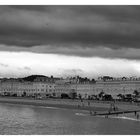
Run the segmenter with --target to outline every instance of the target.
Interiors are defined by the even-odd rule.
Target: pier
[[[98,113],[97,111],[95,114],[95,112],[92,114],[90,115],[95,116],[99,116],[106,115],[104,116],[109,115],[116,115],[121,114],[134,113],[136,116],[137,112],[140,112],[140,110],[128,110],[126,111],[122,111],[108,112]]]

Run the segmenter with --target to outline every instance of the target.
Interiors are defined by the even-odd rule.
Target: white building
[[[78,83],[76,84],[71,84],[71,89],[75,91],[77,94],[77,95],[81,95],[82,98],[88,98],[88,96],[90,96],[94,94],[94,85],[96,84],[86,83]]]
[[[89,96],[93,95],[97,95],[101,92],[103,91],[106,94],[111,94],[113,98],[117,98],[117,95],[120,94],[133,94],[134,90],[138,90],[136,91],[140,92],[140,78],[114,78],[110,79],[105,79],[107,80],[99,79],[95,82],[97,83],[85,82],[74,82],[66,80],[61,81],[61,84],[56,84],[56,95],[61,96],[62,93],[70,94],[72,92],[76,92],[78,96],[80,94],[82,97],[87,98]]]
[[[134,90],[136,90],[140,92],[140,79],[138,78],[130,79],[132,78],[121,79],[123,78],[119,78],[117,79],[103,80],[101,79],[97,81],[96,82],[95,86],[94,91],[95,94],[99,94],[102,91],[106,93],[106,94],[110,94],[115,98],[116,98],[118,94],[133,94]]]
[[[72,93],[76,93],[77,95],[81,95],[81,97],[86,98],[88,98],[89,95],[93,95],[94,87],[95,84],[92,84],[88,82],[79,82],[78,80],[72,79],[74,80],[70,79],[71,80],[66,79],[65,80],[61,80],[56,82],[55,89],[56,94],[59,98],[60,97],[62,96],[60,95],[64,93],[69,95],[70,97]]]
[[[105,79],[107,80],[101,79],[103,78],[97,80],[95,84],[93,81],[93,83],[87,80],[86,82],[84,81],[81,82],[80,80],[71,78],[72,79],[66,79],[56,80],[55,82],[52,80],[43,80],[37,79],[36,81],[32,82],[27,82],[20,80],[15,80],[11,79],[7,80],[1,80],[0,83],[0,94],[11,94],[9,95],[17,94],[17,96],[21,96],[24,94],[26,94],[28,96],[38,95],[39,96],[54,95],[58,97],[61,97],[61,94],[65,93],[66,94],[70,95],[73,93],[77,93],[77,95],[81,95],[81,97],[86,98],[88,98],[88,96],[95,95],[96,95],[103,91],[103,92],[107,94],[111,94],[114,98],[116,98],[118,94],[132,94],[136,89],[139,93],[140,91],[140,78],[119,78]]]
[[[8,80],[10,81],[6,81],[0,82],[0,94],[11,94],[9,95],[17,94],[17,96],[23,96],[21,95],[26,94],[28,96],[36,95],[45,96],[48,94],[54,94],[55,92],[55,85],[54,83],[42,82],[34,82],[16,81]]]

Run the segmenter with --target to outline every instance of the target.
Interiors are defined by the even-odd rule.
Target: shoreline
[[[94,103],[94,108],[93,106],[89,107],[85,107],[77,108],[79,107],[75,106],[76,105],[74,104],[79,102],[77,100],[53,99],[40,100],[32,99],[23,98],[19,98],[13,97],[15,98],[0,97],[0,106],[2,103],[2,105],[6,104],[11,105],[15,105],[29,107],[35,107],[51,109],[62,110],[71,110],[79,112],[75,115],[86,116],[99,117],[103,117],[107,119],[120,119],[124,120],[135,121],[140,122],[140,120],[134,113],[124,114],[114,115],[116,114],[110,115],[97,115],[91,114],[95,112],[98,113],[107,113],[108,111],[108,102],[106,103]],[[121,104],[117,107],[119,107],[119,111],[126,111],[126,106],[128,111],[129,110],[130,110],[129,106],[133,107],[131,109],[135,107],[136,111],[137,110],[139,106],[134,105],[130,104],[131,105],[126,104],[122,106],[122,104]],[[101,107],[101,105],[103,106],[105,107]],[[70,102],[71,104],[71,105],[69,104]],[[85,103],[87,102],[86,100]],[[119,104],[118,102],[117,105]],[[54,103],[55,101],[55,105]],[[138,114],[140,114],[139,112]],[[91,112],[92,110],[92,113]]]

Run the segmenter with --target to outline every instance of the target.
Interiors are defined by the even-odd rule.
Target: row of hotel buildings
[[[69,95],[72,93],[77,93],[77,95],[81,95],[84,98],[88,98],[88,96],[96,95],[103,91],[106,94],[111,94],[116,99],[118,94],[132,94],[136,89],[139,93],[140,91],[140,78],[124,78],[126,77],[120,78],[101,77],[96,80],[96,81],[85,78],[78,77],[62,79],[63,78],[58,78],[54,79],[53,77],[38,77],[32,81],[26,81],[22,79],[1,79],[0,82],[0,93],[1,95],[8,94],[12,95],[15,94],[18,96],[22,96],[24,94],[27,96],[32,96],[36,95],[41,96],[53,95],[51,96],[61,97],[61,93],[62,95],[64,93]]]

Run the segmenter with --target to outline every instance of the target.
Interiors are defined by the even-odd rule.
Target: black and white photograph
[[[140,135],[140,5],[82,5],[0,5],[0,135]]]

